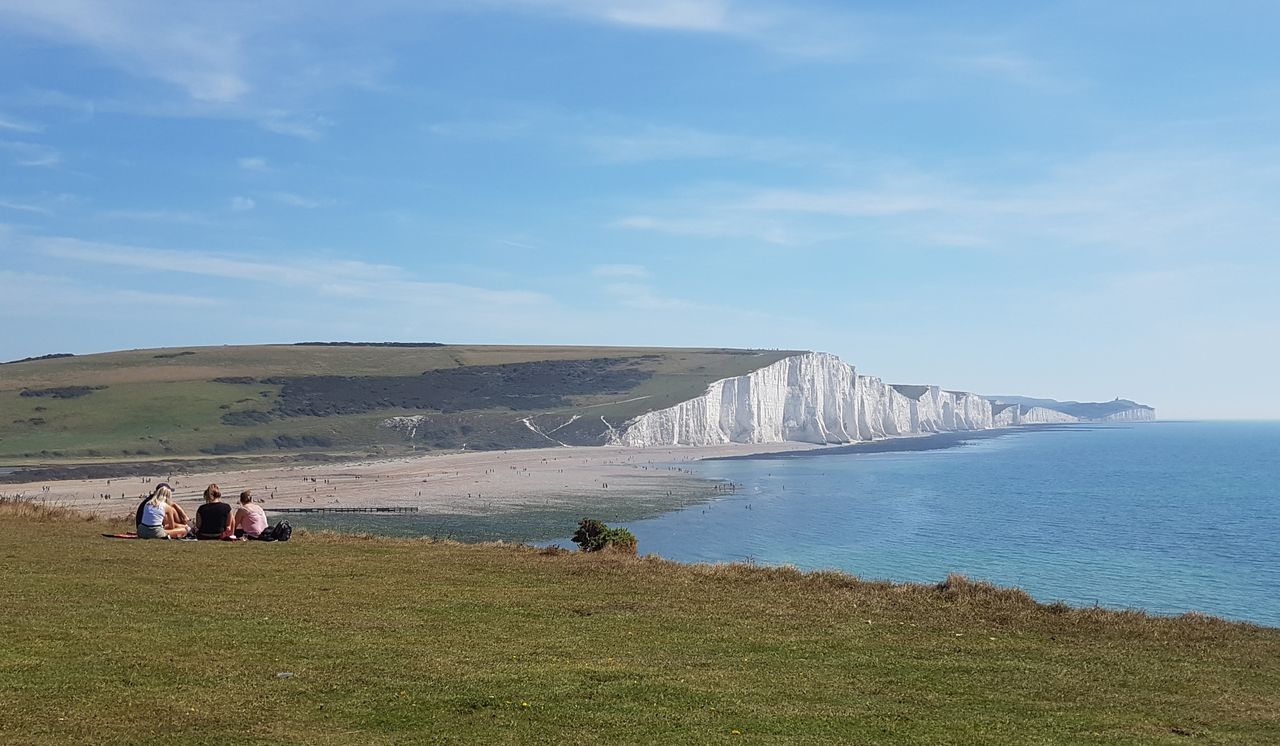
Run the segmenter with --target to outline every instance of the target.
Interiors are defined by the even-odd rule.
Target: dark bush
[[[106,386],[67,386],[44,389],[25,389],[20,392],[20,396],[27,397],[62,399],[72,399],[86,396],[98,390],[103,390]]]
[[[207,448],[201,448],[200,452],[212,455],[222,455],[260,450],[266,447],[266,441],[259,437],[251,437],[238,444],[216,443],[212,446]]]
[[[257,380],[256,378],[244,376],[225,376],[211,379],[212,382],[217,383],[243,385],[256,384]]]
[[[249,426],[266,423],[274,419],[270,413],[254,410],[243,410],[239,411],[228,412],[222,415],[220,419],[225,424],[235,426]]]
[[[579,527],[571,539],[585,552],[590,552],[608,549],[634,555],[637,551],[637,539],[627,528],[610,528],[602,522],[594,519],[585,518],[580,521]]]
[[[273,441],[275,446],[280,449],[303,448],[311,447],[322,448],[327,448],[332,446],[332,440],[323,436],[308,435],[294,436],[286,434],[282,434],[275,437]]]

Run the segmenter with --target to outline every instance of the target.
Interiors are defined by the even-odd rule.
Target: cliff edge
[[[807,353],[791,356],[747,374],[713,382],[703,395],[666,408],[642,414],[626,422],[613,437],[614,444],[636,446],[795,442],[838,444],[912,434],[993,428],[992,402],[973,393],[944,390],[936,386],[897,386],[883,383],[879,378],[858,374],[853,366],[828,353]]]
[[[634,417],[612,433],[610,443],[634,447],[713,444],[798,442],[818,444],[841,444],[908,435],[1026,425],[1083,422],[1142,421],[1155,420],[1155,409],[1126,400],[1103,403],[1062,402],[1022,397],[989,397],[927,385],[887,385],[879,378],[859,374],[854,367],[832,354],[812,352],[790,356],[750,373],[713,382],[701,396]]]

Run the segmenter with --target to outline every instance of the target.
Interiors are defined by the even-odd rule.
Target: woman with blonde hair
[[[221,492],[217,484],[210,484],[204,492],[205,503],[198,508],[195,522],[197,539],[205,540],[234,539],[234,517],[230,505],[221,501]]]
[[[172,502],[172,491],[168,484],[161,483],[140,506],[135,516],[139,538],[150,539],[184,539],[191,531],[186,514],[176,503]]]

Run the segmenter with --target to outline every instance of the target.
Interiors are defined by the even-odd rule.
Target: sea
[[[1020,429],[998,437],[984,437],[941,450],[867,453],[818,450],[779,457],[703,461],[691,466],[699,476],[734,485],[734,492],[659,516],[623,523],[637,536],[640,552],[688,562],[742,562],[847,571],[863,578],[934,583],[953,573],[1024,589],[1038,600],[1176,614],[1192,611],[1280,627],[1280,422],[1156,422]]]

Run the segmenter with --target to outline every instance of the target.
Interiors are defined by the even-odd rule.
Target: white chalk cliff
[[[1107,404],[1115,409],[1105,413],[1097,413],[1093,416],[1080,416],[1045,406],[1027,406],[1017,403],[993,402],[994,423],[996,427],[1045,424],[1130,422],[1148,422],[1156,420],[1155,410],[1150,407],[1117,400]],[[1078,402],[1072,402],[1058,405],[1067,407],[1080,406]]]
[[[689,445],[794,442],[835,444],[874,440],[893,436],[961,430],[977,430],[995,427],[991,402],[975,394],[944,390],[934,386],[897,386],[885,384],[878,378],[858,374],[855,368],[829,353],[805,353],[784,359],[748,374],[713,382],[703,395],[662,410],[645,413],[625,423],[611,438],[614,443],[630,446]]]
[[[1155,409],[1119,398],[1105,404],[1023,399],[1014,403],[931,386],[889,385],[877,378],[858,374],[853,366],[828,353],[805,353],[786,358],[748,374],[712,382],[704,394],[668,408],[645,413],[610,431],[610,443],[630,446],[697,445],[794,442],[839,444],[916,434],[987,429],[1000,427],[1085,422],[1134,422],[1155,420]]]

